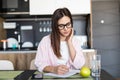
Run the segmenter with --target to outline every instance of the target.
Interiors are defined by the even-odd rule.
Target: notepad
[[[64,78],[69,77],[75,74],[80,72],[80,70],[69,70],[69,72],[65,74],[61,75],[52,73],[46,73],[43,75],[48,76],[59,77]]]

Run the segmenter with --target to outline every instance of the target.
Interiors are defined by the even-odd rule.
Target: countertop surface
[[[1,50],[0,53],[36,53],[38,51],[36,50],[29,50],[25,49],[23,50],[4,50],[6,51]],[[84,49],[81,51],[86,52],[94,52],[96,50],[94,49]]]
[[[0,51],[0,53],[36,53],[38,51],[36,50],[14,50],[16,51],[13,50],[9,51],[11,50],[7,50],[5,51]]]

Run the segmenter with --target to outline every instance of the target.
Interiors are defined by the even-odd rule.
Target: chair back
[[[83,53],[86,61],[84,65],[85,66],[89,67],[90,68],[91,68],[91,64],[92,56],[97,54],[97,50],[92,49],[90,50],[84,50]]]
[[[8,60],[0,60],[0,70],[14,70],[14,67],[12,62]]]
[[[35,61],[35,59],[33,59],[30,64],[30,70],[37,70],[37,69],[34,63]]]

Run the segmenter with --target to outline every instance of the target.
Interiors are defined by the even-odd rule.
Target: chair
[[[33,59],[30,64],[30,70],[37,70],[37,69],[34,63],[35,61],[35,59]]]
[[[14,70],[14,67],[12,62],[8,60],[0,60],[0,70]]]

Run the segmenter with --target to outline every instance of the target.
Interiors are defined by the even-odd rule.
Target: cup
[[[12,49],[15,50],[16,48],[16,43],[13,43],[12,45]]]
[[[101,55],[97,54],[92,56],[91,65],[91,75],[94,77],[100,77],[101,71]]]

